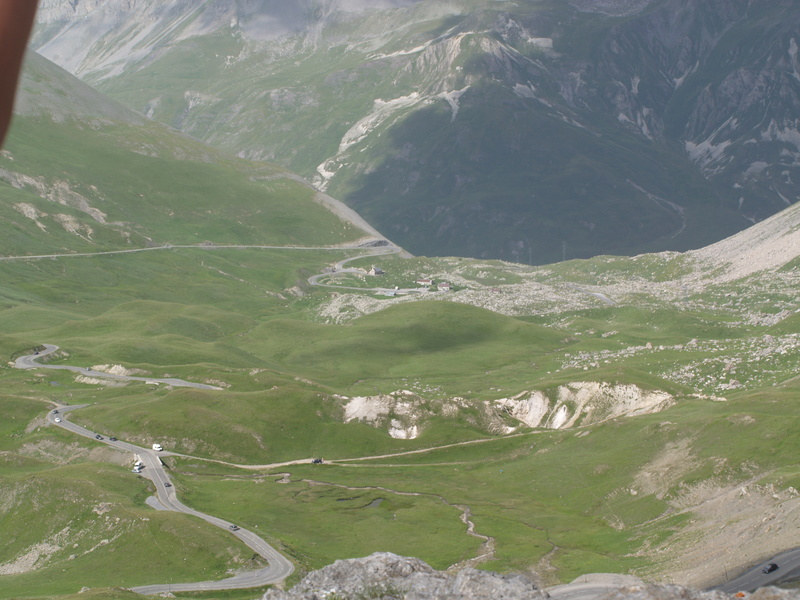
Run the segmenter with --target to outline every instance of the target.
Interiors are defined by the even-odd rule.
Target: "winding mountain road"
[[[254,588],[283,581],[293,572],[293,564],[264,540],[251,531],[237,527],[233,530],[231,522],[194,510],[180,502],[161,460],[160,456],[186,456],[168,451],[159,452],[102,435],[70,422],[67,418],[67,413],[89,405],[60,406],[47,414],[47,422],[81,436],[99,441],[120,450],[131,452],[145,464],[142,475],[154,482],[159,508],[196,516],[229,532],[269,562],[267,567],[220,580],[189,583],[157,584],[129,588],[135,593],[150,595],[173,592],[208,591]],[[731,593],[749,591],[800,575],[800,547],[784,552],[748,570],[740,576],[711,589]],[[551,596],[558,600],[592,600],[631,582],[622,580],[617,576],[606,576],[596,580],[585,576],[569,584],[547,589]],[[46,352],[17,358],[16,365],[24,369],[50,367],[36,362],[39,357],[54,351],[58,348],[48,344]],[[248,469],[307,463],[308,459],[269,465],[230,465]],[[762,572],[763,565],[771,562],[779,564],[781,568],[767,575]],[[331,462],[346,464],[350,461],[380,458],[373,456]],[[204,385],[170,379],[172,386],[176,381],[193,387]],[[421,449],[398,454],[426,452],[433,449]],[[490,440],[474,440],[453,445],[477,443]],[[73,370],[86,371],[75,366]]]
[[[376,287],[372,288],[364,288],[360,287],[321,283],[319,279],[337,274],[346,273],[363,274],[365,270],[358,268],[349,268],[344,266],[349,262],[370,256],[381,256],[400,253],[403,252],[402,248],[392,245],[376,247],[369,253],[344,259],[336,263],[331,272],[317,274],[308,278],[309,285],[336,289],[354,290],[360,292],[389,293],[424,293],[429,290],[426,288],[412,288],[400,289]]]
[[[47,418],[49,423],[90,439],[94,439],[121,450],[136,454],[146,467],[141,474],[155,483],[159,508],[196,516],[229,532],[269,562],[267,567],[220,580],[191,583],[149,585],[129,588],[135,592],[145,595],[178,592],[241,589],[264,586],[282,581],[294,571],[292,563],[255,533],[241,528],[232,529],[232,524],[222,519],[196,511],[180,502],[160,459],[164,455],[184,456],[176,453],[159,452],[107,437],[67,421],[67,413],[88,405],[58,406],[58,413],[50,412]],[[104,252],[8,257],[0,257],[0,261],[97,256],[179,248],[207,249],[248,248],[291,250],[362,250],[366,253],[339,261],[332,272],[364,272],[360,269],[344,267],[348,262],[369,256],[379,256],[403,252],[401,248],[388,243],[377,246],[302,247],[294,246],[217,245],[209,244],[177,246],[167,245],[156,247]],[[749,569],[741,575],[711,589],[731,593],[749,591],[800,576],[800,547],[784,552]],[[44,343],[45,351],[17,358],[13,366],[20,369],[42,368],[67,370],[91,377],[212,390],[222,390],[219,387],[172,378],[154,378],[118,375],[76,366],[39,364],[39,359],[58,350],[58,346]],[[586,600],[600,596],[619,586],[622,582],[613,580],[577,581],[548,590],[553,597],[559,600]],[[407,293],[417,293],[427,290],[419,289],[396,290],[385,288],[358,288],[320,283],[319,279],[331,273],[312,275],[308,280],[311,285],[332,288],[379,292],[399,291]],[[308,463],[309,458],[270,465],[231,465],[242,468],[249,469]],[[591,295],[608,305],[616,304],[613,300],[601,294],[570,286],[578,292]],[[762,572],[763,566],[772,562],[781,567],[768,575]],[[380,457],[364,457],[349,460],[356,461]],[[425,452],[429,450],[418,450],[407,453]],[[348,461],[333,461],[342,464]]]
[[[59,370],[68,370],[89,377],[104,378],[125,381],[139,381],[152,384],[163,384],[175,387],[190,387],[200,389],[223,390],[219,387],[200,383],[190,382],[175,378],[156,378],[119,375],[82,367],[62,365],[56,365],[40,364],[38,360],[58,350],[58,346],[50,344],[43,344],[45,350],[35,354],[22,356],[16,359],[14,367],[21,369],[30,369],[39,368]]]
[[[232,529],[233,524],[220,518],[205,514],[186,506],[178,500],[175,489],[161,461],[160,455],[174,455],[169,452],[159,452],[122,441],[112,440],[108,437],[70,422],[67,418],[69,412],[82,408],[88,405],[75,405],[73,406],[58,406],[57,412],[51,411],[47,417],[49,423],[81,436],[99,441],[117,449],[135,454],[145,464],[141,475],[149,479],[154,483],[158,500],[163,509],[196,516],[211,524],[226,530],[245,544],[268,562],[268,566],[258,570],[239,574],[222,580],[187,583],[155,584],[129,588],[134,592],[145,595],[149,595],[173,592],[182,592],[239,589],[258,587],[282,581],[294,571],[292,563],[258,535],[244,528]]]

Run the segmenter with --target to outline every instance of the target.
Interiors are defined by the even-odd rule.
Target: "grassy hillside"
[[[706,585],[741,563],[739,540],[747,538],[752,562],[799,543],[794,518],[799,513],[795,404],[800,347],[795,260],[727,279],[727,261],[699,253],[596,258],[536,268],[497,261],[366,256],[350,265],[386,267],[386,277],[330,273],[330,266],[359,251],[221,247],[226,244],[315,246],[350,241],[361,235],[313,203],[309,190],[272,168],[226,157],[159,127],[69,119],[57,124],[29,115],[18,120],[2,161],[9,184],[0,190],[0,255],[73,254],[51,258],[0,260],[0,411],[0,538],[0,587],[11,597],[69,597],[84,587],[99,588],[222,576],[228,570],[254,566],[251,555],[217,528],[147,507],[150,485],[128,470],[131,458],[43,423],[53,404],[89,404],[70,417],[101,432],[140,444],[160,443],[191,457],[167,461],[185,503],[260,532],[294,559],[299,573],[341,558],[385,550],[417,555],[438,567],[469,564],[505,571],[536,571],[548,585],[599,570]],[[56,364],[125,368],[141,375],[212,383],[222,390],[191,390],[138,382],[117,385],[65,371],[17,370],[8,362],[44,342],[61,346]],[[727,259],[760,256],[764,239],[793,239],[792,212],[771,231],[758,229]],[[413,287],[421,275],[452,283],[454,291],[389,297],[371,292],[372,287]],[[311,287],[308,277],[328,269],[327,281],[353,284],[356,289]],[[522,419],[545,406],[551,416],[534,429]],[[324,464],[268,465],[323,456]],[[144,249],[129,253],[77,255],[91,250]],[[144,569],[130,557],[151,556],[157,565]],[[775,527],[763,525],[764,514],[776,514]],[[648,394],[667,400],[649,405]]]
[[[4,377],[4,390],[0,402],[3,411],[2,460],[0,528],[4,541],[0,556],[0,575],[4,597],[53,597],[77,592],[83,587],[113,586],[123,582],[157,582],[223,576],[231,565],[249,566],[251,555],[231,537],[195,519],[166,512],[157,512],[144,505],[145,498],[153,493],[152,483],[131,474],[128,466],[132,459],[124,454],[104,449],[103,445],[81,443],[65,432],[46,427],[40,417],[48,408],[47,396],[36,392],[47,382]]]
[[[93,403],[73,416],[76,421],[143,445],[159,439],[167,447],[200,457],[239,463],[263,464],[317,456],[332,460],[394,453],[484,439],[488,442],[352,465],[295,466],[253,473],[194,459],[171,462],[179,492],[190,505],[265,532],[284,545],[302,568],[314,568],[338,558],[383,550],[415,554],[441,568],[476,555],[482,540],[465,534],[459,516],[467,505],[478,534],[493,538],[494,556],[485,568],[554,570],[551,583],[591,571],[622,571],[657,576],[675,568],[653,557],[691,551],[688,540],[699,527],[727,522],[722,512],[712,519],[694,511],[700,490],[748,485],[782,494],[795,485],[794,446],[778,440],[794,439],[793,383],[772,387],[793,377],[798,349],[786,345],[760,376],[724,393],[727,403],[692,397],[693,391],[722,392],[711,379],[677,377],[682,366],[721,361],[709,374],[733,361],[742,376],[742,360],[773,343],[798,334],[791,317],[774,324],[742,324],[742,315],[761,304],[760,296],[735,287],[744,303],[734,310],[724,302],[733,285],[710,286],[675,303],[662,296],[659,279],[676,288],[665,273],[686,274],[685,259],[596,260],[536,270],[494,262],[410,260],[409,273],[459,270],[462,294],[524,296],[520,288],[533,280],[567,290],[589,285],[587,278],[632,282],[652,271],[646,289],[611,307],[587,295],[585,308],[569,306],[520,319],[445,299],[406,303],[375,299],[388,308],[338,324],[319,322],[318,310],[342,295],[309,287],[299,299],[285,290],[337,258],[329,253],[298,251],[170,249],[110,257],[78,257],[2,264],[6,305],[2,343],[7,356],[41,342],[57,343],[70,354],[59,361],[68,364],[117,363],[158,376],[170,375],[230,385],[222,392],[160,389],[137,383],[116,389],[78,381],[70,373],[0,370],[6,385],[43,400]],[[488,435],[484,402],[535,388],[554,394],[557,387],[575,381],[607,381],[669,391],[678,403],[664,413],[611,422],[576,431],[530,431],[521,437]],[[413,388],[429,415],[418,438],[401,441],[364,422],[343,423],[343,395],[372,394]],[[446,416],[434,407],[455,395],[465,399],[459,413]],[[19,407],[8,432],[19,431],[38,411]],[[13,450],[26,469],[54,470]],[[301,526],[280,517],[287,512],[300,517]],[[131,506],[147,511],[131,490]],[[401,262],[391,261],[391,270],[399,280]],[[728,558],[712,552],[711,565]],[[287,470],[291,483],[276,484]],[[72,481],[59,466],[59,481]],[[117,584],[99,577],[95,585]],[[781,302],[775,289],[768,302]],[[140,581],[125,575],[123,585]]]
[[[214,243],[288,245],[324,245],[359,238],[360,233],[314,202],[314,190],[283,176],[274,166],[232,159],[160,126],[109,125],[97,131],[35,117],[16,118],[0,167],[11,173],[3,178],[21,187],[3,186],[3,206],[14,236],[4,239],[3,254],[10,255],[101,249],[138,248],[148,245]],[[34,210],[23,211],[21,204]]]

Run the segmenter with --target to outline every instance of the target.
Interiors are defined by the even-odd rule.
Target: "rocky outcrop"
[[[341,560],[309,574],[289,591],[270,589],[261,600],[371,600],[375,599],[412,600],[545,600],[551,597],[547,592],[539,588],[527,577],[517,574],[501,574],[468,568],[455,573],[436,571],[420,559],[403,557],[388,553],[376,553],[364,558]],[[676,585],[643,585],[598,586],[595,597],[605,600],[729,600],[745,598],[749,600],[797,600],[800,596],[796,591],[770,587],[757,590],[751,594],[742,592],[732,595],[717,591],[703,591]],[[559,592],[554,594],[554,598],[569,597],[568,586],[559,586]]]
[[[341,560],[308,575],[290,591],[270,590],[263,596],[263,600],[332,600],[386,598],[413,600],[437,599],[442,600],[544,600],[549,597],[544,591],[540,590],[527,578],[521,575],[506,575],[468,568],[453,574],[437,571],[419,559],[402,557],[389,553],[376,553],[365,558]]]
[[[611,384],[604,382],[573,382],[560,386],[548,394],[539,390],[521,392],[513,397],[479,402],[460,397],[453,397],[432,401],[406,389],[387,394],[354,397],[336,396],[338,400],[343,402],[344,422],[360,421],[375,427],[388,430],[389,435],[396,439],[414,439],[419,436],[427,421],[435,417],[455,418],[466,408],[480,408],[480,418],[470,422],[493,434],[507,434],[516,431],[518,426],[508,425],[509,416],[525,426],[534,428],[563,429],[584,425],[589,425],[624,416],[634,416],[659,412],[673,405],[675,401],[670,394],[657,390],[645,390],[633,384]]]
[[[592,424],[622,416],[633,416],[661,411],[674,404],[674,398],[668,393],[661,391],[648,391],[631,384],[612,385],[604,382],[574,382],[557,388],[554,399],[550,398],[541,391],[525,392],[514,397],[497,400],[497,404],[505,408],[511,416],[530,427],[543,427],[551,429],[559,429]]]

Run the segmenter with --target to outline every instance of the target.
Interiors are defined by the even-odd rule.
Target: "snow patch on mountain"
[[[400,57],[419,53],[424,51],[431,45],[432,41],[429,41],[424,44],[408,50],[399,50],[391,53],[385,54],[384,53],[374,54],[369,57],[370,59],[375,60]]]
[[[800,132],[796,128],[782,127],[773,119],[770,122],[769,126],[761,133],[761,141],[778,141],[793,145],[800,152]]]
[[[514,93],[518,96],[522,98],[532,99],[536,99],[536,88],[529,82],[526,84],[517,83],[513,88]]]
[[[552,50],[554,46],[553,39],[546,37],[529,37],[526,41],[532,45],[538,48],[548,50]]]
[[[726,149],[732,145],[732,141],[728,140],[723,141],[718,144],[714,144],[710,138],[699,143],[695,143],[691,141],[685,141],[685,149],[692,160],[700,165],[703,169],[707,169],[711,166],[719,163],[723,156]]]
[[[463,89],[449,92],[444,92],[438,96],[448,102],[452,110],[451,122],[455,121],[457,115],[460,109],[459,100],[464,93],[469,89],[469,85]]]

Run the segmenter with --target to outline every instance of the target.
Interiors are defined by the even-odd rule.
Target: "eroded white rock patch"
[[[530,428],[563,429],[594,424],[614,418],[650,414],[662,411],[676,403],[673,395],[657,390],[644,390],[633,384],[611,384],[603,382],[573,382],[559,387],[549,394],[539,390],[525,391],[512,397],[473,403],[466,399],[458,397],[430,400],[408,390],[401,390],[388,394],[352,397],[336,396],[344,402],[344,422],[361,421],[377,428],[385,428],[391,437],[398,439],[415,439],[420,435],[427,420],[435,416],[454,418],[466,407],[471,405],[481,409],[480,420],[473,423],[494,434],[510,434],[519,428],[507,425],[508,416]]]

